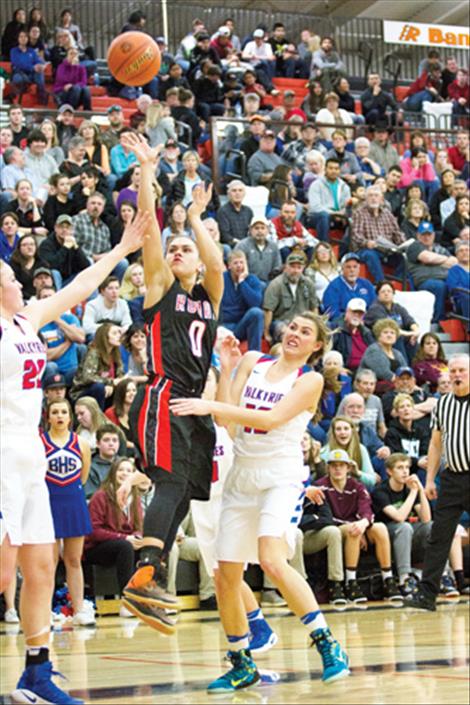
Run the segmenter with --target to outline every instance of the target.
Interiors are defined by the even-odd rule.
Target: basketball
[[[131,31],[120,35],[113,40],[108,49],[107,60],[109,70],[116,80],[125,85],[132,86],[142,86],[146,84],[157,75],[161,64],[161,54],[156,42],[148,35],[143,32]]]

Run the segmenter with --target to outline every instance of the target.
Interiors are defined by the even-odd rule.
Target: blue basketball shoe
[[[250,640],[249,649],[252,654],[260,654],[269,650],[274,647],[278,640],[277,634],[273,631],[268,623],[265,619],[257,619],[249,622],[250,634]]]
[[[229,651],[227,655],[231,662],[233,667],[232,669],[211,683],[207,687],[208,692],[214,694],[232,692],[250,687],[256,685],[260,679],[260,675],[254,662],[251,658],[250,650],[243,650],[237,651]]]
[[[52,663],[49,660],[43,663],[26,667],[17,685],[17,688],[12,692],[11,697],[13,703],[27,704],[30,705],[34,703],[48,703],[52,705],[83,705],[84,701],[76,699],[55,685],[52,680],[52,676],[59,676],[65,678],[60,673],[53,671]]]
[[[337,641],[333,637],[329,629],[318,629],[311,633],[311,637],[322,659],[323,665],[323,670],[322,681],[325,683],[330,683],[350,675],[348,656]]]

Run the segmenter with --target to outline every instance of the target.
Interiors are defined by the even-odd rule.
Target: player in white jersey
[[[216,436],[213,460],[213,474],[209,501],[191,500],[191,510],[195,531],[199,546],[208,574],[214,578],[217,594],[218,592],[218,565],[216,549],[222,506],[223,491],[226,478],[233,463],[233,442],[226,427],[215,424]],[[263,614],[249,585],[243,580],[242,587],[242,596],[250,632],[250,651],[259,655],[271,649],[278,642],[278,637],[265,619]],[[240,359],[241,355],[238,348],[238,342],[231,333],[222,343],[223,348],[222,357],[224,364],[231,364],[230,368],[232,372],[235,365]],[[217,369],[210,367],[203,394],[204,399],[215,400],[217,388]]]
[[[42,399],[41,378],[46,362],[46,351],[37,334],[39,329],[88,297],[124,257],[142,247],[145,241],[149,220],[149,215],[139,213],[133,223],[125,229],[121,242],[115,248],[77,276],[73,282],[49,298],[24,305],[21,286],[8,263],[0,261],[0,434],[1,456],[0,495],[0,593],[9,584],[19,563],[23,578],[20,602],[21,622],[26,644],[26,667],[12,696],[13,702],[22,703],[42,702],[68,704],[81,703],[57,687],[52,680],[53,671],[49,656],[50,608],[53,588],[55,567],[53,552],[55,537],[45,476],[47,467],[44,448],[39,436],[39,427]]]
[[[349,674],[348,657],[332,636],[309,585],[287,562],[293,551],[293,532],[300,518],[302,508],[304,469],[301,448],[301,440],[308,421],[318,406],[323,388],[323,377],[308,367],[326,351],[331,334],[322,318],[309,311],[292,319],[283,337],[280,358],[274,361],[254,352],[245,353],[232,383],[229,372],[223,369],[218,389],[218,401],[212,402],[200,399],[179,399],[172,404],[172,412],[178,414],[214,414],[217,422],[237,424],[234,447],[234,462],[225,483],[217,551],[219,566],[219,610],[230,648],[229,655],[233,668],[208,686],[211,693],[229,692],[255,685],[261,678],[250,652],[248,625],[241,594],[244,562],[259,562],[286,600],[290,608],[307,628],[323,662],[323,682],[332,682]]]

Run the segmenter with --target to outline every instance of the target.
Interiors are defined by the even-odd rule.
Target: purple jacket
[[[66,59],[58,66],[57,70],[53,90],[56,93],[64,90],[64,86],[68,84],[79,85],[83,87],[87,85],[87,75],[86,68],[79,64],[70,64]]]

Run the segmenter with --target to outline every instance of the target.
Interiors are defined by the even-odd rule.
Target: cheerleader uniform
[[[56,539],[85,536],[92,532],[92,528],[89,513],[81,480],[82,458],[77,434],[72,431],[66,444],[62,447],[56,446],[46,431],[40,435],[45,448],[47,464],[46,480],[48,486]]]

